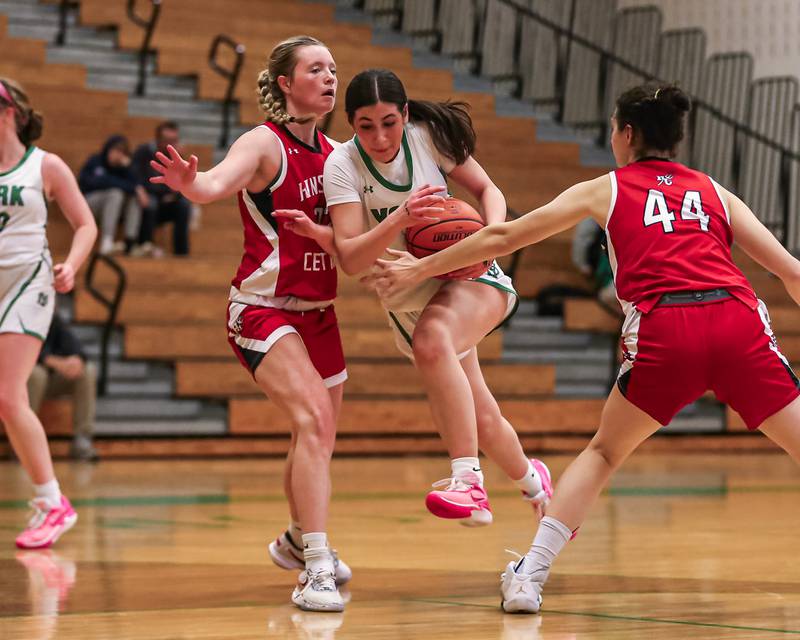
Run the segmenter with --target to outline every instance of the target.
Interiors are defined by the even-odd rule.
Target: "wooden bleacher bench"
[[[176,362],[176,395],[186,397],[214,397],[255,396],[262,394],[249,374],[236,360],[180,361]],[[367,362],[348,362],[347,367],[349,376],[344,388],[347,395],[386,397],[415,396],[424,398],[424,390],[418,374],[409,362],[383,362],[374,360]],[[555,385],[555,367],[551,365],[484,363],[482,369],[487,383],[496,395],[506,397],[524,397],[553,393]]]

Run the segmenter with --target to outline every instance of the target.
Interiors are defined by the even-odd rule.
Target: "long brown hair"
[[[0,106],[11,107],[15,109],[15,119],[17,136],[22,144],[27,148],[36,140],[41,137],[43,128],[43,116],[31,107],[28,96],[22,87],[16,82],[8,78],[2,77],[0,81],[11,99],[10,103],[4,96],[0,94]]]

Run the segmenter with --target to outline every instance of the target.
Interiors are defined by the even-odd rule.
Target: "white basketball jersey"
[[[41,166],[46,152],[36,147],[30,147],[17,165],[8,171],[0,174],[0,268],[8,267],[37,262],[44,256],[50,261],[46,235],[47,207],[44,196]]]
[[[447,197],[447,185],[445,176],[455,167],[454,161],[439,153],[424,126],[408,123],[405,127],[400,151],[392,162],[385,164],[373,161],[362,148],[356,137],[336,148],[326,160],[323,183],[328,206],[359,201],[363,208],[364,232],[372,229],[403,203],[412,192],[428,184],[442,186],[442,195]],[[388,299],[382,299],[382,304],[388,309],[394,311],[411,311],[423,309],[442,284],[441,280],[431,279]],[[399,233],[390,246],[395,249],[406,250],[405,234]]]

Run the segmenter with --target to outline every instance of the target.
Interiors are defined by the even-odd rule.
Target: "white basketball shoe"
[[[269,544],[269,554],[274,564],[281,568],[288,570],[303,570],[305,566],[302,548],[295,544],[288,532],[284,531],[279,537]],[[352,577],[352,571],[348,565],[338,557],[335,549],[330,550],[333,559],[336,584],[341,585],[349,582]]]
[[[501,605],[504,611],[510,613],[539,613],[543,601],[541,595],[543,584],[533,579],[531,575],[526,573],[522,569],[526,558],[522,557],[519,561],[510,561],[505,570],[501,575],[501,592],[502,596]]]
[[[304,611],[339,612],[344,611],[344,601],[338,590],[333,574],[328,571],[322,571],[310,572],[304,569],[298,577],[298,583],[292,594],[292,602]]]

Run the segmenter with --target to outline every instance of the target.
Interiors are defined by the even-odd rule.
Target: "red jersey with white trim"
[[[284,127],[267,122],[263,125],[277,136],[281,144],[281,168],[273,183],[260,193],[253,193],[243,190],[237,196],[244,229],[244,254],[231,288],[230,299],[237,302],[300,310],[314,307],[314,302],[332,301],[336,296],[337,274],[333,259],[312,239],[303,237],[285,229],[285,222],[271,215],[277,209],[297,209],[303,211],[318,224],[330,225],[322,183],[325,160],[333,149],[332,141],[320,132],[315,132],[316,145],[312,147],[299,140]]]
[[[733,239],[729,213],[722,199],[719,186],[708,176],[676,162],[645,158],[610,173],[612,185],[612,199],[606,226],[609,254],[618,296],[626,312],[632,304],[643,313],[648,313],[665,293],[706,290],[724,288],[752,309],[757,309],[757,299],[750,284],[731,258],[731,246]]]

